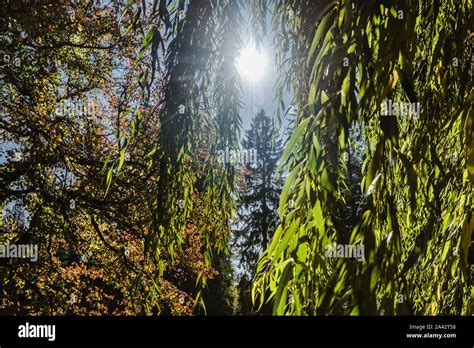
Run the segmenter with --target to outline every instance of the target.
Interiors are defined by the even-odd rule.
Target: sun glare
[[[267,66],[268,61],[266,56],[264,52],[256,49],[255,45],[249,45],[241,49],[239,57],[236,60],[236,66],[239,73],[242,78],[251,82],[257,82],[262,79],[265,74]]]

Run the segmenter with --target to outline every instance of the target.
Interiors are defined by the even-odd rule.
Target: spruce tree
[[[244,151],[248,154],[255,154],[247,157],[253,160],[245,164],[246,173],[245,178],[245,184],[240,193],[241,197],[239,209],[239,228],[236,234],[236,242],[241,269],[244,273],[243,278],[253,277],[258,259],[267,247],[278,224],[278,204],[282,185],[282,181],[275,173],[278,161],[281,156],[282,150],[281,141],[274,121],[262,109],[253,119],[250,129],[246,131],[245,137],[242,143]],[[250,291],[243,291],[240,298],[241,310],[248,311],[248,305],[242,306],[243,302],[249,304],[250,298],[242,298],[242,294],[250,295]]]

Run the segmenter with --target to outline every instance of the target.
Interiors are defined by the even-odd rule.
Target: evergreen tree
[[[245,277],[253,274],[258,259],[267,247],[278,223],[278,206],[282,180],[277,178],[275,172],[278,160],[281,156],[282,150],[281,142],[278,138],[278,131],[273,120],[262,109],[254,118],[250,128],[246,133],[245,138],[242,143],[245,153],[254,160],[245,164],[247,172],[245,178],[245,185],[241,193],[241,200],[239,210],[239,229],[237,233],[236,242],[242,270],[246,273]],[[240,301],[242,310],[242,303],[250,300],[241,298]],[[245,292],[249,297],[249,292],[244,291],[241,295]]]

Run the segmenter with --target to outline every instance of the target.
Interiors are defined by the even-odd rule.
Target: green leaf
[[[384,145],[382,140],[377,143],[377,145],[372,159],[370,162],[367,174],[365,180],[366,186],[365,190],[366,194],[368,194],[369,188],[374,182],[375,177],[377,172],[378,172],[381,159]]]
[[[342,96],[341,94],[342,105],[345,106],[347,105],[347,101],[348,101],[351,80],[351,76],[350,69],[343,81],[342,86]]]
[[[284,269],[279,280],[278,287],[274,302],[273,313],[276,315],[283,315],[286,303],[287,297],[287,289],[288,291],[287,285],[290,280],[292,275],[293,265],[293,259],[289,259],[285,261]]]
[[[443,263],[446,258],[447,255],[450,250],[451,245],[451,241],[449,240],[445,243],[444,248],[440,259],[440,263]]]
[[[279,162],[279,164],[276,170],[278,172],[280,171],[282,166],[286,161],[291,154],[294,149],[295,145],[302,135],[303,133],[306,129],[311,119],[309,116],[308,118],[304,119],[301,123],[295,130],[289,141],[281,158]]]
[[[102,172],[104,172],[106,169],[108,165],[111,158],[111,155],[109,155],[106,157],[106,161],[105,159],[104,164],[102,168]]]
[[[280,241],[283,231],[282,225],[279,225],[273,236],[271,241],[267,249],[267,253],[270,254],[271,254]],[[257,268],[257,274],[261,263],[259,261],[259,265]]]
[[[137,60],[140,61],[143,57],[144,53],[148,47],[149,47],[152,42],[152,40],[154,33],[154,29],[152,28],[150,29],[149,29],[145,37],[138,55]]]
[[[464,271],[467,270],[469,265],[468,262],[469,249],[471,245],[472,235],[474,231],[474,214],[471,213],[465,217],[465,222],[463,228],[461,239],[462,262]],[[469,216],[471,214],[470,218],[469,220]]]
[[[404,166],[407,171],[407,175],[408,183],[410,187],[410,203],[413,211],[416,209],[416,197],[418,178],[414,168],[412,164],[409,160],[404,154],[400,153],[399,152],[399,156]]]
[[[120,171],[124,163],[125,159],[125,153],[126,149],[124,146],[120,151],[120,155],[119,162],[118,164],[116,173],[118,174]]]
[[[308,103],[310,105],[314,105],[316,97],[317,91],[317,86],[314,82],[311,87],[309,96]]]
[[[332,10],[326,14],[318,26],[309,51],[306,64],[309,65],[309,64],[318,44],[320,41],[323,33],[326,32],[327,27],[330,22],[329,20],[331,19],[333,10],[332,12]],[[322,10],[322,14],[323,13],[329,8],[334,6],[334,3],[330,3]]]
[[[108,171],[106,181],[106,190],[105,195],[107,195],[111,185],[113,176],[113,166],[111,166]]]
[[[325,222],[322,210],[320,201],[318,200],[315,205],[314,210],[313,208],[313,213],[316,219],[316,226],[321,235],[324,235],[325,233]]]
[[[292,239],[294,236],[295,238],[295,233],[297,229],[299,226],[300,218],[296,218],[298,219],[294,220],[288,229],[284,231],[284,235],[283,239],[279,245],[278,244],[278,248],[276,251],[272,256],[274,259],[278,259],[286,248]]]
[[[467,168],[470,181],[474,184],[474,148],[472,148],[469,153],[468,155],[467,164]],[[474,142],[473,140],[473,144],[474,146]]]
[[[321,93],[321,104],[325,104],[329,99],[329,97],[325,91],[323,90]]]
[[[288,198],[288,196],[290,189],[294,183],[296,175],[297,175],[300,169],[300,165],[297,165],[292,171],[289,176],[285,179],[285,183],[281,193],[281,196],[279,204],[279,208],[280,216],[284,216],[283,215],[286,205]]]
[[[328,172],[327,167],[324,167],[322,171],[322,173],[320,179],[321,186],[327,190],[330,191],[333,189],[333,185]]]

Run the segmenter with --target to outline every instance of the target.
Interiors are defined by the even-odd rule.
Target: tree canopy
[[[9,1],[0,3],[0,243],[39,244],[39,261],[32,264],[19,259],[0,259],[0,312],[11,314],[165,314],[178,315],[234,313],[238,284],[231,264],[241,256],[252,264],[241,286],[251,290],[254,312],[271,307],[274,315],[428,315],[473,313],[474,148],[472,0],[401,1],[305,0],[241,0],[67,1],[39,0],[32,3]],[[241,80],[235,62],[245,43],[248,29],[258,48],[270,37],[276,50],[275,119],[261,111],[245,133],[242,118],[244,103]],[[242,165],[221,158],[220,154],[243,150],[257,149],[257,165]],[[240,216],[246,230],[242,244],[247,246],[248,255],[231,255],[230,244]],[[361,250],[364,257],[327,256],[332,245]],[[287,127],[289,109],[295,110],[294,124],[280,149],[277,126]]]

